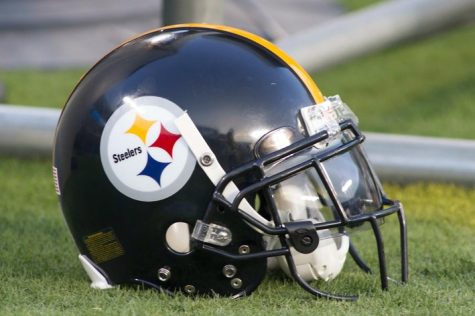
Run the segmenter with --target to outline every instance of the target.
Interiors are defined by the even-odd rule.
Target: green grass
[[[442,184],[385,185],[388,194],[404,201],[408,221],[410,266],[410,283],[404,286],[390,284],[390,292],[380,292],[378,277],[361,274],[350,259],[341,275],[333,282],[321,286],[343,292],[358,292],[362,297],[354,304],[314,299],[285,277],[272,273],[252,296],[238,300],[223,298],[187,298],[181,295],[172,298],[152,291],[140,291],[124,288],[100,291],[90,289],[87,277],[77,259],[77,251],[64,223],[53,189],[49,160],[24,160],[2,157],[0,163],[0,315],[30,315],[35,314],[58,315],[113,315],[117,314],[162,315],[179,313],[193,315],[327,314],[334,315],[475,315],[475,189]],[[366,57],[315,76],[318,83],[327,96],[338,92],[359,115],[363,130],[470,138],[474,138],[475,68],[472,61],[475,56],[475,26],[468,26],[419,42],[409,43],[373,56]],[[8,103],[60,107],[84,70],[45,71],[0,71],[0,80],[6,83]],[[394,221],[388,221],[383,227],[392,275],[397,275],[397,248],[393,246],[397,239]],[[369,232],[360,232],[353,237],[377,274],[375,246]]]
[[[313,314],[317,313],[349,315],[360,314],[390,315],[411,314],[415,315],[448,314],[469,315],[474,313],[475,233],[475,190],[449,185],[422,184],[406,186],[390,185],[386,187],[389,195],[403,199],[405,203],[409,229],[410,271],[410,283],[404,286],[390,284],[390,292],[380,292],[378,277],[363,275],[350,260],[341,275],[326,287],[344,292],[359,292],[362,296],[356,304],[315,299],[284,277],[272,273],[252,296],[238,300],[223,298],[187,298],[180,295],[174,298],[151,291],[139,291],[125,288],[100,291],[90,289],[87,277],[77,259],[77,252],[63,221],[54,193],[48,161],[25,161],[3,157],[0,164],[0,228],[0,278],[2,282],[0,289],[0,315],[45,314],[65,314],[69,315],[88,314],[151,314],[164,315],[178,312],[193,315],[229,315],[272,314]],[[397,238],[394,221],[389,221],[382,226],[390,259],[390,271],[396,276],[398,263],[394,255],[397,250],[393,245]],[[374,241],[368,232],[360,232],[354,236],[372,267],[377,272]]]
[[[82,69],[68,70],[4,70],[0,69],[0,81],[2,81],[6,89],[6,98],[5,102],[11,104],[47,107],[55,107],[59,108],[63,106],[69,94],[82,75],[86,71]]]

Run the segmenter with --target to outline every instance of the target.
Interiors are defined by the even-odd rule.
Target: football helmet
[[[402,281],[407,281],[407,248],[405,218],[401,204],[386,197],[361,145],[364,139],[357,126],[356,116],[338,96],[324,97],[310,77],[298,64],[273,44],[245,31],[218,25],[187,24],[165,27],[133,38],[110,52],[85,74],[70,96],[58,122],[54,144],[53,169],[57,191],[64,216],[80,253],[79,257],[95,288],[107,288],[115,285],[132,284],[172,292],[181,291],[188,294],[215,294],[237,297],[250,293],[261,283],[269,266],[280,267],[306,290],[316,296],[353,301],[357,296],[327,293],[309,283],[317,279],[330,280],[339,275],[348,253],[365,272],[370,271],[351,243],[348,231],[368,221],[376,237],[382,288],[388,287],[384,251],[379,226],[380,218],[397,213],[400,228]]]

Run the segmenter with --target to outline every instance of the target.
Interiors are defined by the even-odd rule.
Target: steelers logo
[[[123,100],[123,104],[115,111],[106,124],[101,138],[100,149],[101,161],[106,174],[111,182],[122,194],[137,200],[150,202],[164,199],[178,192],[190,178],[195,166],[195,159],[174,123],[175,119],[183,114],[183,110],[176,104],[166,99],[153,96],[144,96],[133,99],[126,96]]]

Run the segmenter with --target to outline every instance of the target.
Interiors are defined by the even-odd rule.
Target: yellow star
[[[147,120],[143,118],[137,113],[136,112],[136,117],[134,122],[130,128],[125,132],[137,135],[143,142],[145,144],[147,133],[149,129],[156,121],[153,121]]]

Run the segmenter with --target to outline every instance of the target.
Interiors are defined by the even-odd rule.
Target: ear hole
[[[166,232],[166,242],[169,248],[175,252],[183,254],[190,252],[190,232],[188,223],[182,222],[177,222],[171,225],[170,225]]]

